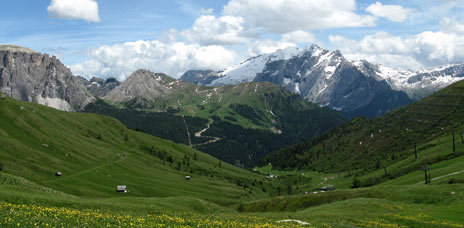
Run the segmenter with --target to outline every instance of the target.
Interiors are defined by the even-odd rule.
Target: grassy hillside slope
[[[225,205],[237,202],[244,199],[260,198],[272,192],[273,187],[268,186],[269,192],[263,194],[262,187],[254,184],[260,177],[249,172],[230,165],[189,147],[130,130],[113,118],[94,114],[64,112],[36,104],[6,98],[0,100],[0,161],[3,165],[3,172],[19,176],[36,183],[73,195],[91,197],[115,197],[120,195],[115,192],[116,185],[127,185],[130,196],[146,196],[157,197],[180,196],[195,197]],[[62,172],[64,176],[54,177],[55,172]],[[190,181],[185,180],[186,175],[193,177]]]
[[[418,176],[413,172],[384,183],[385,186],[302,194],[306,191],[319,185],[319,181],[328,183],[337,181],[341,184],[352,181],[352,176],[343,175],[340,179],[330,177],[333,173],[319,173],[308,171],[278,171],[278,177],[267,180],[264,176],[234,167],[184,145],[178,144],[128,129],[115,119],[101,115],[63,112],[39,105],[5,98],[0,100],[0,160],[3,169],[0,173],[0,226],[5,227],[172,227],[385,227],[463,227],[464,188],[459,175],[454,176],[457,182],[450,184],[441,181],[432,181],[432,185],[416,184]],[[453,172],[462,165],[462,155],[431,164],[431,172]],[[435,155],[435,150],[449,144],[449,136],[444,135],[429,142],[433,146],[420,145],[426,149],[420,151],[420,156],[425,159]],[[129,190],[128,194],[117,194],[114,187],[119,184],[126,184]],[[53,175],[58,171],[64,173],[60,178]],[[377,175],[378,170],[362,175]],[[290,192],[295,195],[272,197],[280,194],[285,195]],[[267,167],[261,172],[275,172]],[[185,175],[193,176],[190,181],[185,180]],[[445,155],[450,152],[445,150],[437,155]],[[301,178],[296,175],[301,172],[306,174]],[[458,146],[456,151],[461,151],[464,146]],[[362,171],[353,170],[355,176]]]
[[[415,145],[419,154],[430,148],[436,148],[435,152],[429,158],[419,157],[422,161],[413,168],[417,169],[422,165],[432,164],[443,160],[461,156],[464,151],[460,147],[453,153],[452,135],[455,131],[455,145],[462,144],[461,135],[463,131],[464,94],[464,81],[460,81],[417,102],[388,113],[382,117],[370,120],[359,118],[355,119],[340,127],[309,141],[286,148],[271,154],[261,161],[264,165],[270,162],[275,166],[280,168],[295,167],[307,167],[315,170],[335,173],[341,171],[345,172],[349,170],[361,170],[368,173],[374,170],[382,169],[384,165],[389,166],[405,159],[409,162],[415,151]],[[449,143],[440,145],[445,140]]]

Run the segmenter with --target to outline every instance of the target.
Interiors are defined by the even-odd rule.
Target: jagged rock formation
[[[353,61],[353,64],[362,72],[370,77],[374,77],[380,80],[385,80],[392,89],[406,92],[410,98],[417,100],[422,98],[451,84],[460,80],[464,79],[464,64],[450,64],[432,69],[426,69],[415,72],[405,70],[401,70],[380,65],[381,64],[373,64],[366,61]]]
[[[409,104],[411,101],[404,92],[392,90],[385,81],[378,81],[371,77],[367,77],[348,61],[345,59],[339,51],[330,52],[326,50],[321,49],[313,45],[310,49],[297,53],[287,60],[279,60],[267,62],[262,73],[258,73],[254,79],[256,81],[270,81],[282,86],[288,90],[301,95],[307,100],[314,103],[340,111],[351,118],[357,116],[374,117],[379,116],[399,106]]]
[[[73,76],[70,70],[65,66],[54,56],[50,57],[49,55],[36,52],[29,49],[11,45],[0,45],[0,91],[13,98],[26,101],[30,101],[67,111],[76,111],[81,110],[89,103],[94,100],[93,96],[89,93],[80,80]]]
[[[78,76],[78,77],[91,94],[96,97],[103,97],[110,91],[114,89],[122,83],[117,80],[117,79],[111,77],[106,79],[106,80],[101,78],[93,77],[90,80],[90,81],[80,76]]]
[[[206,85],[219,78],[219,77],[215,71],[209,70],[189,70],[182,75],[180,79],[181,80],[193,83],[199,85]]]

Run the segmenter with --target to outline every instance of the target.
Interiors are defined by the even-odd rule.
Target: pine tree
[[[361,181],[357,178],[355,178],[353,179],[352,188],[357,188],[361,187]]]

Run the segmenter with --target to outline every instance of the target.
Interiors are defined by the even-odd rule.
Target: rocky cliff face
[[[73,76],[70,70],[59,61],[55,56],[51,57],[49,55],[36,52],[29,49],[11,45],[0,45],[0,91],[15,99],[34,102],[62,110],[69,111],[76,111],[81,110],[89,103],[94,100],[93,96],[89,93],[80,80]]]
[[[206,85],[219,78],[219,77],[215,71],[209,70],[189,70],[182,75],[180,79],[181,80],[193,83],[199,85]]]

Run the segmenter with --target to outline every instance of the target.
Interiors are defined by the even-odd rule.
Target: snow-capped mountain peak
[[[415,72],[397,69],[377,64],[373,64],[365,60],[349,61],[337,50],[332,52],[316,45],[312,45],[302,49],[295,47],[290,47],[268,54],[260,55],[246,60],[240,64],[229,67],[223,71],[218,73],[216,78],[211,78],[209,85],[229,85],[253,81],[268,81],[279,85],[290,91],[300,95],[309,101],[341,111],[349,116],[362,115],[368,117],[378,116],[401,105],[404,105],[423,97],[454,82],[464,79],[464,64],[451,64],[434,69]]]
[[[209,85],[229,85],[253,81],[258,74],[264,72],[267,64],[278,61],[288,61],[295,58],[299,58],[307,55],[313,58],[319,59],[318,64],[329,61],[332,58],[343,58],[339,52],[330,52],[327,50],[323,49],[316,45],[312,45],[307,48],[301,49],[295,46],[288,47],[284,49],[280,49],[273,53],[265,54],[250,58],[239,64],[233,65],[218,73],[219,78],[211,82]],[[333,70],[333,65],[329,71]]]
[[[359,61],[351,61],[355,66],[368,77],[373,77],[379,80],[385,80],[394,90],[406,92],[411,99],[418,99],[460,80],[464,79],[464,64],[449,64],[431,69],[424,69],[416,72],[388,67],[378,64],[372,64],[366,61],[363,60]]]

